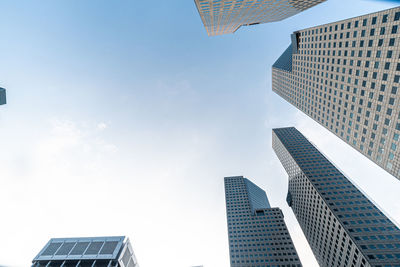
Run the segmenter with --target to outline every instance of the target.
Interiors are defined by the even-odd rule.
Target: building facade
[[[350,19],[297,31],[291,35],[292,43],[273,65],[272,70],[272,90],[316,121],[391,174],[400,179],[400,145],[399,141],[400,129],[400,28],[400,6],[392,9]]]
[[[6,91],[5,89],[0,87],[0,105],[2,105],[6,104]]]
[[[104,237],[82,238],[55,238],[51,239],[33,260],[32,263],[32,267],[85,267],[139,267],[136,259],[129,239],[123,236],[117,236],[115,237]]]
[[[289,187],[287,197],[287,202],[292,209],[305,235],[320,266],[361,267],[371,266],[400,267],[400,229],[375,205],[313,145],[296,129],[292,128],[273,129],[273,148],[289,176]]]
[[[233,33],[242,26],[246,26],[277,21],[279,21],[292,16],[316,5],[327,0],[262,0],[258,1],[248,0],[194,0],[204,25],[209,36],[222,35],[222,34]]]
[[[225,185],[225,192],[230,254],[230,267],[266,267],[264,266],[297,267],[302,266],[285,223],[282,211],[278,208],[271,208],[265,192],[247,179],[242,176],[237,176],[233,177],[225,177],[224,181]]]

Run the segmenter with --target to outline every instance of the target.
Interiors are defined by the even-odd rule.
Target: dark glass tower
[[[400,229],[386,216],[344,175],[313,145],[294,127],[273,129],[273,148],[289,176],[289,188],[287,198],[287,202],[292,209],[318,261],[321,266],[343,266],[360,267],[372,266],[391,267],[400,266]]]
[[[6,91],[5,89],[0,87],[0,105],[2,105],[6,104]]]
[[[32,267],[115,267],[139,267],[132,248],[128,238],[121,236],[115,237],[104,237],[82,238],[55,238],[51,239],[34,259]]]
[[[237,176],[233,177],[225,177],[225,187],[226,207],[229,237],[230,257],[231,267],[254,267],[277,266],[290,266],[297,267],[302,266],[284,221],[283,214],[279,208],[271,208],[268,201],[265,191],[260,188],[242,176]]]

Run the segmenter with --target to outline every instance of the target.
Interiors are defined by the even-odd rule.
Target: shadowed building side
[[[6,91],[5,89],[0,87],[0,105],[2,105],[6,104]]]

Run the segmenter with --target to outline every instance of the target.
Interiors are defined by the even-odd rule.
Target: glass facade
[[[6,104],[6,90],[4,88],[0,88],[0,105],[2,105]]]
[[[294,127],[273,129],[273,148],[289,176],[289,186],[287,200],[295,215],[307,239],[320,266],[342,266],[360,267],[371,266],[400,267],[400,229],[373,203],[312,144]]]
[[[268,202],[267,196],[263,190],[247,179],[242,176],[237,176],[233,177],[225,177],[225,188],[226,206],[228,226],[231,267],[263,267],[267,266],[296,267],[302,266],[283,218],[283,212],[278,208],[271,208]]]
[[[208,34],[210,36],[220,35],[229,33],[233,33],[242,26],[246,26],[282,20],[314,6],[327,0],[261,0],[257,1],[249,0],[195,0],[196,5]]]
[[[34,259],[32,262],[32,267],[67,267],[65,266],[81,267],[139,267],[132,248],[129,239],[123,236],[117,236],[115,237],[102,237],[80,238],[54,238],[50,240]]]
[[[400,179],[400,79],[400,6],[391,9],[328,24],[297,31],[291,36],[292,43],[280,58],[274,64],[272,70],[272,90],[364,155],[391,174]]]

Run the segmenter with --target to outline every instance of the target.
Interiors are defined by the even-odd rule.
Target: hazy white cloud
[[[103,122],[97,124],[97,128],[100,130],[105,130],[107,128],[107,124]]]

